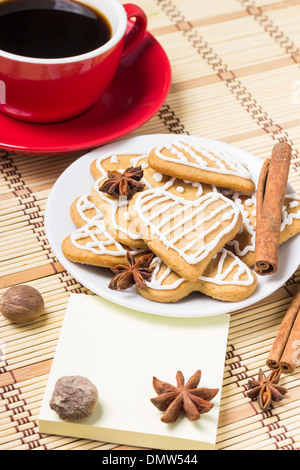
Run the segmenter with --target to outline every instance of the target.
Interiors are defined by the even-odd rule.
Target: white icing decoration
[[[79,249],[92,252],[97,255],[112,255],[118,257],[124,257],[128,251],[111,236],[107,230],[103,219],[99,220],[96,215],[94,218],[90,219],[88,223],[71,234],[70,237],[72,244]],[[143,249],[137,249],[128,247],[133,255],[141,254],[146,251]],[[80,240],[85,239],[90,238],[92,240],[83,245],[77,242]],[[108,249],[107,246],[113,246],[115,249]]]
[[[73,245],[82,250],[90,251],[98,255],[104,255],[124,256],[126,255],[126,251],[120,243],[116,242],[113,238],[107,231],[103,220],[92,220],[81,228],[76,231],[72,233],[70,237]],[[84,245],[79,244],[78,241],[89,237],[92,239]],[[107,249],[107,246],[111,246],[111,245],[115,247],[115,250],[111,249]],[[104,240],[99,239],[99,237],[104,238]]]
[[[123,218],[124,216],[125,220],[129,221],[130,219],[128,211],[126,211],[123,213]]]
[[[110,158],[110,162],[114,164],[118,164],[119,162],[118,157],[115,155],[114,155]]]
[[[161,173],[157,173],[153,174],[153,179],[157,182],[161,182],[163,178],[163,174]]]
[[[253,252],[255,249],[255,239],[256,235],[255,228],[251,223],[249,216],[249,212],[246,209],[241,199],[240,193],[234,192],[233,196],[233,200],[239,209],[242,215],[243,219],[243,228],[247,231],[250,236],[250,244],[242,249],[240,248],[240,244],[237,239],[233,240],[228,243],[228,246],[233,246],[237,255],[241,257],[245,256],[249,251]],[[252,197],[247,199],[248,203],[247,206],[250,207],[253,205],[256,207],[256,193]],[[250,203],[251,200],[251,205]]]
[[[300,218],[300,210],[297,212],[292,212],[288,213],[287,208],[285,205],[283,208],[282,218],[281,231],[285,229],[286,227],[287,226],[292,225],[293,221],[297,219],[299,220]],[[298,194],[294,193],[292,194],[288,194],[286,195],[286,199],[292,199],[296,201],[300,201],[300,197]],[[288,204],[291,206],[292,202]]]
[[[223,221],[228,220],[232,219],[231,218],[231,213],[227,212],[229,213],[224,213],[222,217],[222,219]]]
[[[245,204],[247,207],[251,207],[253,204],[253,200],[254,199],[250,198],[246,200],[245,199]]]
[[[182,186],[178,186],[176,189],[178,193],[182,193],[180,194],[184,193],[184,188]]]
[[[196,264],[207,257],[212,250],[217,246],[221,239],[235,227],[239,216],[239,211],[233,202],[219,193],[208,193],[195,201],[187,201],[173,194],[160,189],[161,190],[148,190],[139,194],[135,202],[135,210],[138,216],[145,226],[149,227],[152,236],[157,236],[167,249],[171,248],[176,251],[184,260],[190,264]],[[230,211],[231,222],[216,235],[212,241],[208,243],[198,243],[201,239],[204,241],[206,236],[213,231],[221,228],[221,221],[216,221],[210,228],[204,231],[204,223],[212,219],[224,210]],[[189,235],[203,225],[203,230],[197,237],[193,237],[191,241],[184,247],[178,245],[178,241]],[[211,211],[208,216],[204,217],[204,211],[216,201],[223,201],[224,204]],[[196,223],[185,228],[185,224],[193,220],[193,217],[197,219]],[[171,234],[180,228],[179,235],[172,236]],[[159,218],[159,223],[155,224],[156,218]],[[198,242],[197,250],[193,248]],[[188,253],[192,249],[197,251]],[[168,229],[164,228],[167,224]]]
[[[229,150],[220,150],[217,145],[211,143],[209,148],[203,144],[200,138],[182,138],[172,144],[168,143],[156,148],[155,153],[157,157],[163,160],[179,164],[183,163],[184,165],[216,173],[237,176],[250,180],[252,179],[251,175],[247,168],[239,160],[237,156],[232,154]],[[162,153],[163,149],[166,149],[170,151],[174,157],[167,156]],[[194,162],[188,161],[190,160],[181,152],[183,151],[193,158]],[[205,159],[206,159],[218,166],[217,168],[211,167]]]
[[[242,262],[242,260],[232,253],[224,248],[219,252],[221,253],[218,265],[217,275],[213,278],[202,276],[198,279],[200,280],[210,282],[219,285],[231,285],[248,286],[252,285],[254,281],[254,277],[252,272],[250,268]],[[227,256],[231,256],[233,259],[228,268],[223,273],[223,268],[225,260]],[[234,277],[233,281],[226,280],[227,276],[238,266],[238,270]],[[241,278],[243,274],[247,274],[247,280],[242,281]]]
[[[295,208],[299,206],[299,202],[297,201],[292,201],[292,203],[291,201],[289,205],[290,209],[291,209]]]
[[[163,281],[172,273],[171,269],[167,267],[163,274],[158,278],[157,276],[161,267],[162,263],[162,262],[159,258],[155,258],[153,261],[153,265],[155,262],[156,264],[155,268],[151,277],[151,280],[146,282],[147,286],[148,287],[155,290],[173,290],[184,282],[184,278],[180,278],[177,280],[173,284],[167,285],[163,285]]]

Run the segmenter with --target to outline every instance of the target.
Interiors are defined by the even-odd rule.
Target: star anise
[[[108,287],[114,290],[125,290],[132,286],[136,284],[138,288],[143,289],[146,287],[146,281],[150,281],[154,268],[155,267],[150,267],[152,262],[154,258],[154,254],[152,253],[142,256],[140,258],[137,263],[136,263],[132,253],[128,251],[126,255],[126,261],[127,265],[117,265],[111,269],[116,274],[110,283]]]
[[[99,191],[106,193],[109,195],[114,197],[125,196],[128,198],[132,197],[134,193],[139,192],[144,190],[145,184],[140,181],[143,177],[143,171],[141,166],[136,167],[132,167],[128,168],[122,173],[118,171],[108,171],[107,174],[108,179],[105,181],[99,189]]]
[[[253,401],[257,400],[259,406],[262,411],[266,411],[270,408],[273,401],[278,402],[282,400],[287,393],[286,389],[278,385],[280,379],[281,373],[280,369],[273,370],[267,378],[263,372],[261,368],[258,376],[258,380],[251,378],[248,383],[251,390],[246,395]]]
[[[191,421],[199,420],[201,415],[210,411],[215,405],[209,402],[217,395],[219,389],[197,388],[201,378],[201,372],[199,369],[188,381],[185,385],[184,377],[181,371],[178,371],[176,377],[177,387],[165,382],[160,381],[155,376],[153,379],[153,386],[158,396],[150,400],[159,410],[165,412],[160,421],[166,423],[173,423],[176,421],[183,410],[187,418]]]

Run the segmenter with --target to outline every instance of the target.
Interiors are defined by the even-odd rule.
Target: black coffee
[[[77,56],[94,50],[108,42],[112,35],[111,27],[108,20],[99,12],[78,2],[67,0],[7,0],[0,4],[0,49],[18,55],[34,58],[56,59]]]

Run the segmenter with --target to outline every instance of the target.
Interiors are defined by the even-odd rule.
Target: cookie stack
[[[90,194],[81,196],[74,201],[71,207],[71,217],[78,228],[63,241],[62,248],[65,257],[73,262],[112,269],[116,276],[110,284],[111,288],[123,290],[135,283],[137,292],[150,300],[161,302],[176,302],[193,292],[198,292],[223,301],[241,301],[252,295],[257,285],[257,277],[251,268],[254,260],[256,213],[255,185],[250,172],[237,156],[205,144],[201,139],[184,136],[152,150],[149,154],[106,154],[93,161],[90,169],[95,181]],[[287,194],[283,211],[282,222],[282,243],[300,232],[300,197],[296,194]]]

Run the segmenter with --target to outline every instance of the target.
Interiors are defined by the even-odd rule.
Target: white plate
[[[60,262],[69,273],[79,282],[93,292],[111,301],[123,306],[148,313],[165,316],[184,317],[194,317],[209,316],[228,313],[245,308],[267,297],[283,285],[293,274],[299,266],[299,257],[294,254],[300,252],[300,237],[296,236],[280,247],[279,271],[274,275],[263,277],[259,277],[257,289],[251,297],[241,302],[233,303],[218,301],[195,292],[179,302],[170,304],[166,303],[162,304],[148,300],[138,294],[134,287],[124,292],[109,290],[108,285],[112,277],[111,270],[77,264],[65,259],[61,249],[61,244],[64,238],[74,231],[75,227],[70,216],[70,206],[77,197],[90,192],[94,181],[89,170],[90,163],[103,154],[109,152],[139,154],[149,153],[153,147],[182,138],[180,135],[166,134],[168,135],[151,135],[141,136],[120,141],[104,146],[89,153],[75,161],[58,179],[53,187],[48,199],[45,214],[45,226],[48,239],[53,251]],[[203,139],[203,143],[218,145],[221,150],[228,149],[247,165],[253,176],[254,181],[257,182],[262,164],[261,160],[244,151],[220,142]],[[294,190],[289,186],[289,193]]]

